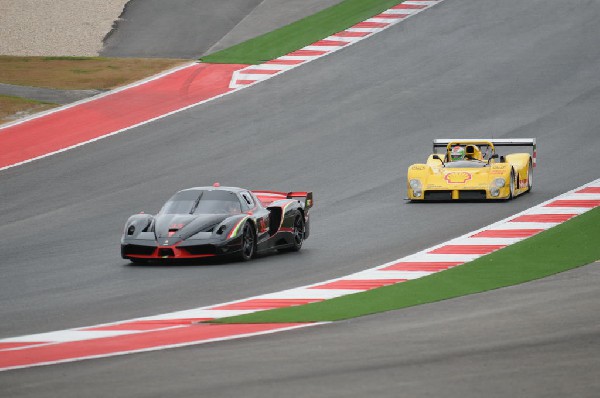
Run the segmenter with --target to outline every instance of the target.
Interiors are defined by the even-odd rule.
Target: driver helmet
[[[457,161],[464,160],[465,156],[465,149],[458,145],[453,147],[451,153],[450,152],[451,161]]]

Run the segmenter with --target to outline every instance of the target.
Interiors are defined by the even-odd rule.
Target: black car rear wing
[[[536,165],[537,152],[536,145],[536,138],[518,138],[502,139],[488,138],[474,139],[433,139],[433,152],[436,153],[438,148],[447,148],[447,145],[453,142],[464,144],[475,144],[483,142],[491,142],[496,147],[532,147],[532,157],[533,167],[537,166]]]
[[[253,190],[252,192],[256,195],[263,204],[267,206],[271,203],[276,200],[287,199],[293,199],[298,200],[304,203],[305,208],[308,209],[313,206],[313,192],[304,191],[282,192],[278,191],[262,190]]]
[[[290,192],[286,195],[288,199],[294,199],[302,201],[304,201],[305,208],[308,209],[312,207],[313,205],[313,193],[311,192]]]

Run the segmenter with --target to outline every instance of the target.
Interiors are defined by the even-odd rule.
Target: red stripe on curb
[[[233,72],[249,65],[197,64],[180,70],[152,81],[103,97],[2,129],[0,136],[0,167],[8,166],[52,153],[85,142],[102,137],[125,128],[135,125],[230,91],[229,85]]]
[[[293,52],[286,55],[289,56],[319,56],[328,53],[328,51],[307,50],[297,50]]]
[[[208,308],[211,310],[239,310],[262,309],[269,309],[286,307],[306,304],[323,301],[323,299],[251,299],[251,300],[214,307]]]
[[[600,206],[600,200],[557,200],[546,205],[543,207],[573,207],[592,208]]]
[[[463,262],[399,262],[386,267],[379,270],[384,271],[414,271],[435,272],[445,270],[450,268],[456,266],[463,264]]]
[[[275,74],[281,72],[281,70],[274,70],[254,69],[245,69],[247,70],[240,71],[240,73],[245,74]]]
[[[276,59],[265,62],[264,64],[272,64],[291,65],[297,65],[305,62],[305,60],[289,60]]]
[[[348,42],[342,41],[328,40],[324,39],[311,44],[309,45],[312,46],[344,46],[348,44]]]
[[[381,22],[361,22],[351,27],[354,28],[382,28],[387,26],[391,24],[387,23]]]
[[[505,247],[507,245],[447,245],[429,252],[427,253],[434,254],[486,254]]]
[[[426,5],[422,5],[404,4],[399,4],[390,8],[392,9],[423,9],[429,7]]]
[[[98,331],[131,330],[137,330],[141,331],[146,330],[153,330],[160,329],[172,326],[185,325],[211,320],[215,318],[190,318],[188,319],[177,319],[163,320],[141,321],[128,322],[112,325],[93,327],[82,329],[78,329],[84,331]]]
[[[392,19],[401,19],[406,17],[410,15],[408,14],[380,14],[373,17],[373,18]]]
[[[524,215],[517,217],[514,219],[510,220],[510,222],[529,222],[552,223],[558,223],[566,221],[577,215],[575,214],[534,214],[530,215]]]
[[[47,344],[47,342],[3,342],[5,343],[0,343],[0,350],[14,349],[15,348],[29,346],[39,345],[43,344]]]
[[[246,85],[251,84],[256,82],[258,80],[236,80],[236,84],[241,85]]]
[[[575,192],[577,193],[600,193],[600,187],[587,187],[577,191]]]
[[[384,286],[406,281],[406,279],[374,279],[372,280],[339,280],[324,284],[310,287],[310,289],[337,289],[360,290],[368,290]]]
[[[342,37],[363,37],[367,36],[371,34],[371,32],[356,32],[342,31],[333,35],[333,36]]]
[[[227,325],[201,324],[165,330],[89,340],[48,345],[26,349],[9,351],[4,351],[0,357],[0,369],[65,361],[96,356],[104,356],[112,354],[123,353],[179,345],[197,343],[217,339],[271,331],[303,325],[302,323],[289,323],[287,324],[245,324]]]
[[[542,229],[508,229],[506,230],[488,230],[480,232],[471,236],[471,238],[486,238],[490,237],[495,238],[512,238],[529,237],[534,235],[544,230]]]

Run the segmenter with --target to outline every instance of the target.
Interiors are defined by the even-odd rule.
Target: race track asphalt
[[[104,140],[0,173],[0,263],[0,319],[0,338],[49,331],[203,306],[330,279],[389,261],[479,228],[598,178],[593,162],[600,153],[600,50],[598,46],[600,6],[597,2],[450,0],[360,43],[253,87]],[[0,389],[12,397],[126,396],[130,397],[245,396],[434,396],[457,397],[505,396],[594,397],[599,389],[598,267],[598,263],[549,278],[473,296],[287,333],[207,345],[0,373]],[[138,211],[155,212],[176,189],[215,182],[252,188],[314,190],[313,234],[299,254],[268,255],[246,264],[234,263],[198,266],[132,266],[119,258],[118,241],[125,218]],[[537,137],[538,153],[534,192],[507,203],[411,204],[403,202],[406,168],[425,159],[434,137]]]

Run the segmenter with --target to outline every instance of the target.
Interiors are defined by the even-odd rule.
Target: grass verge
[[[218,319],[213,323],[268,323],[334,321],[413,306],[486,291],[534,280],[594,262],[600,258],[600,208],[595,208],[562,224],[522,241],[463,265],[418,279],[307,305],[265,311],[233,317]]]
[[[336,5],[276,30],[257,37],[234,46],[200,58],[203,63],[259,64],[289,53],[343,30],[382,12],[402,2],[399,0],[346,0]]]
[[[59,106],[58,104],[27,99],[11,96],[0,95],[0,124],[10,122],[22,117],[35,113],[40,112]]]
[[[189,61],[180,59],[155,59],[121,58],[81,57],[32,57],[0,56],[0,83],[58,89],[94,89],[101,90],[110,89],[140,80]]]

